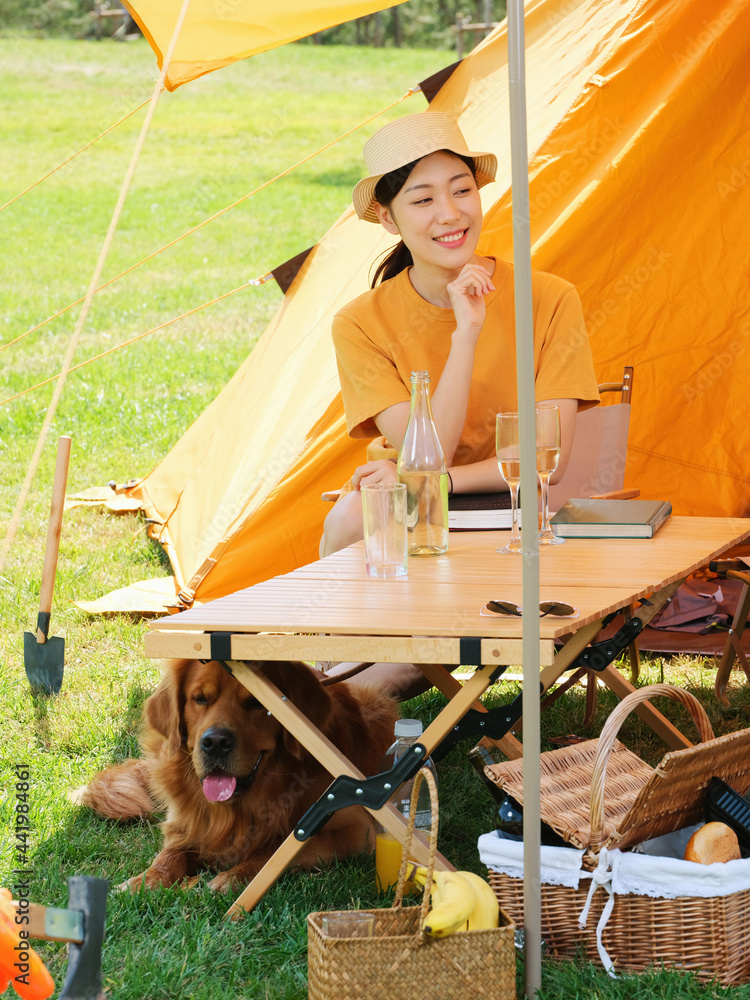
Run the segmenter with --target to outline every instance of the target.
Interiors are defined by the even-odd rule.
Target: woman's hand
[[[397,479],[397,467],[394,461],[387,459],[379,459],[365,464],[356,468],[351,481],[355,490],[359,490],[362,485],[368,486],[383,483],[395,483]]]
[[[476,340],[482,328],[486,313],[485,296],[495,289],[490,273],[483,265],[469,262],[462,269],[457,278],[447,285],[447,289],[456,320],[457,331],[466,331]]]

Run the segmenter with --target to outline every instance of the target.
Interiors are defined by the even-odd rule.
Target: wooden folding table
[[[414,662],[451,698],[421,737],[425,756],[457,739],[505,728],[498,742],[511,756],[521,751],[510,730],[520,716],[520,705],[484,712],[471,708],[506,666],[521,663],[522,625],[520,618],[485,617],[479,613],[488,600],[522,601],[521,557],[495,551],[504,535],[496,532],[452,532],[449,551],[441,557],[410,559],[407,577],[379,581],[366,577],[362,543],[286,574],[154,623],[145,639],[147,656],[219,659],[316,757],[350,791],[366,779],[255,667],[256,662],[293,659]],[[681,582],[692,572],[750,536],[750,519],[671,517],[653,539],[577,539],[540,550],[540,599],[566,602],[579,610],[574,618],[542,618],[540,625],[541,691],[548,689],[566,670],[583,665],[592,668],[621,699],[634,688],[612,663],[618,652],[612,642],[589,645],[609,616],[644,601],[621,630],[621,649],[670,598]],[[230,916],[252,909],[295,857],[309,832],[296,830],[233,904]],[[647,702],[638,713],[674,749],[692,744]],[[369,809],[393,835],[402,838],[405,822],[392,805]],[[473,677],[463,684],[450,675],[459,664],[475,666]],[[427,849],[421,841],[414,851],[419,861]]]

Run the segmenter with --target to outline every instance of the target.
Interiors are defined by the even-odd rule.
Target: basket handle
[[[616,707],[605,722],[600,735],[593,765],[590,796],[591,848],[592,853],[599,853],[605,839],[604,826],[604,785],[608,760],[618,733],[625,719],[636,706],[654,697],[664,695],[682,703],[689,711],[698,728],[701,742],[705,742],[714,738],[713,729],[704,708],[694,696],[685,690],[669,684],[662,683],[644,686],[625,697]]]
[[[430,888],[433,878],[436,856],[439,819],[437,788],[434,776],[429,768],[422,767],[415,776],[412,790],[408,823],[402,849],[402,856],[398,882],[393,905],[394,908],[401,907],[406,879],[406,872],[416,818],[418,796],[422,780],[427,782],[431,803],[431,829],[429,843],[429,858],[427,868],[427,876],[421,904],[420,929],[423,924],[429,910]],[[420,932],[420,937],[425,936]]]

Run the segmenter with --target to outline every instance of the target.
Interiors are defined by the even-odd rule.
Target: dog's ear
[[[317,728],[324,733],[331,714],[333,703],[330,693],[321,683],[317,674],[302,662],[288,661],[266,662],[263,672]],[[284,728],[282,734],[285,748],[299,760],[305,752],[296,738]]]
[[[178,750],[182,742],[184,734],[184,707],[185,703],[184,688],[190,670],[194,661],[180,660],[165,662],[161,683],[156,690],[145,702],[145,717],[149,726],[165,738],[170,755]]]

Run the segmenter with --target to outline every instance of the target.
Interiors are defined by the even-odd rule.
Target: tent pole
[[[527,612],[523,617],[522,647],[523,663],[523,741],[524,831],[524,928],[525,994],[532,1000],[541,988],[540,790],[539,754],[540,750],[539,648],[540,631],[538,614],[532,613],[539,606],[539,563],[535,421],[533,318],[531,283],[531,258],[525,72],[525,41],[523,0],[509,0],[507,5],[509,85],[511,144],[513,241],[518,400],[520,435],[523,585],[522,603]]]

